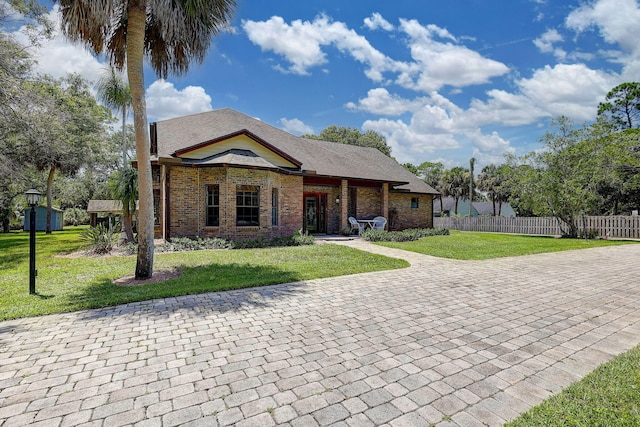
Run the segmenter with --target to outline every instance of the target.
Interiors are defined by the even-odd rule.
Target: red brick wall
[[[382,202],[382,192],[381,188],[363,187],[357,187],[357,211],[356,218],[371,219],[377,216],[383,216],[382,209],[383,209]]]
[[[194,168],[178,166],[172,166],[170,170],[170,237],[217,237],[233,239],[239,239],[290,235],[302,227],[302,177],[282,174],[273,171],[233,168]],[[236,185],[245,185],[258,186],[260,199],[259,227],[236,227]],[[220,193],[220,223],[218,227],[205,227],[206,209],[206,187],[213,184],[218,185]],[[277,226],[272,226],[272,211],[271,200],[273,188],[278,188],[278,208],[279,220]]]
[[[406,194],[389,192],[389,204],[390,216],[394,208],[397,214],[394,224],[391,229],[396,230],[401,230],[409,228],[433,228],[432,209],[433,201],[432,203],[433,196],[429,195]],[[411,198],[418,198],[418,208],[411,208]]]
[[[340,204],[334,203],[340,191],[340,187],[325,185],[303,185],[303,179],[299,176],[281,174],[271,171],[234,168],[196,168],[177,166],[170,166],[170,193],[169,198],[170,220],[170,237],[218,237],[235,239],[282,236],[292,234],[303,227],[303,192],[327,193],[327,234],[340,233],[341,213],[342,204],[349,202],[341,198]],[[421,228],[432,228],[432,196],[390,192],[388,201],[390,213],[396,210],[396,218],[392,229]],[[236,185],[251,185],[260,187],[260,227],[236,227]],[[372,218],[383,214],[382,189],[373,187],[357,187],[357,218]],[[218,184],[220,193],[220,225],[216,227],[205,227],[206,208],[205,203],[207,185]],[[278,205],[279,220],[277,226],[271,226],[272,222],[271,197],[273,188],[278,188]],[[411,208],[411,197],[419,198],[419,208]]]
[[[326,214],[327,222],[327,234],[339,234],[340,230],[340,216],[341,204],[336,204],[336,199],[340,193],[339,187],[306,184],[304,187],[304,192],[317,193],[323,193],[327,194],[327,210]],[[303,201],[301,198],[299,203],[302,205]]]

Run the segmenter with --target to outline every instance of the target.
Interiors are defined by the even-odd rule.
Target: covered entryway
[[[327,193],[309,193],[305,192],[303,195],[304,217],[304,231],[313,234],[322,233],[326,233],[327,227]]]

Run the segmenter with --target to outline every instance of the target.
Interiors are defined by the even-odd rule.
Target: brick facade
[[[341,232],[343,210],[352,202],[349,195],[355,193],[356,218],[388,217],[388,228],[396,230],[410,228],[432,228],[432,195],[387,192],[384,187],[348,187],[354,190],[343,192],[338,185],[303,184],[303,177],[299,175],[289,175],[267,170],[224,167],[196,168],[173,165],[166,167],[168,191],[160,190],[160,212],[161,224],[156,227],[156,238],[162,238],[165,217],[162,208],[167,204],[169,211],[168,237],[217,237],[231,239],[251,239],[290,235],[303,228],[304,193],[326,194],[326,234],[337,234]],[[236,226],[236,193],[238,185],[259,187],[259,226]],[[219,190],[219,226],[206,226],[206,193],[208,185],[217,185]],[[272,191],[275,187],[278,192],[277,226],[272,225]],[[418,198],[418,208],[412,208],[412,198]],[[383,214],[388,208],[388,215]]]
[[[399,193],[389,192],[389,208],[390,214],[388,219],[391,223],[391,230],[401,230],[411,228],[433,228],[433,218],[432,214],[433,204],[433,196],[423,194]],[[412,198],[418,198],[418,208],[412,208]]]
[[[277,236],[290,235],[302,227],[302,177],[263,170],[234,168],[197,168],[173,166],[169,170],[170,181],[169,208],[169,237],[218,237],[236,240],[241,239],[269,238]],[[236,226],[236,193],[238,185],[259,187],[259,226]],[[208,185],[219,185],[219,226],[206,226],[206,190]],[[275,187],[278,191],[277,225],[272,226],[272,191]]]

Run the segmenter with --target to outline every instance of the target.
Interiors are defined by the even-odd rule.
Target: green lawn
[[[381,245],[439,257],[466,260],[481,260],[502,257],[551,252],[635,243],[630,241],[602,240],[564,239],[549,237],[527,236],[520,235],[489,233],[452,231],[449,236],[433,236],[410,242],[385,242],[375,243]]]
[[[80,228],[69,228],[64,231],[51,234],[37,233],[37,264],[38,274],[36,284],[37,296],[28,294],[28,232],[0,234],[0,320],[116,305],[122,303],[165,297],[283,283],[334,276],[407,267],[406,261],[376,255],[337,245],[320,245],[280,248],[241,250],[196,251],[155,255],[154,269],[178,269],[182,271],[181,276],[162,283],[129,287],[122,287],[112,284],[113,279],[133,274],[135,267],[135,256],[123,257],[76,257],[60,256],[80,250],[81,244],[79,238]]]
[[[640,426],[640,345],[624,354],[601,366],[581,380],[522,415],[505,426],[516,427],[534,426],[547,427],[584,426],[611,426],[622,427]]]

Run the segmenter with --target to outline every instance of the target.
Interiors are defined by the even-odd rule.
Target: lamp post
[[[39,205],[41,193],[34,189],[31,189],[25,192],[25,197],[27,204],[31,207],[29,227],[30,231],[30,258],[29,281],[29,294],[36,294],[35,279],[37,274],[36,265],[36,250],[35,246],[36,232],[36,212],[35,207]]]

